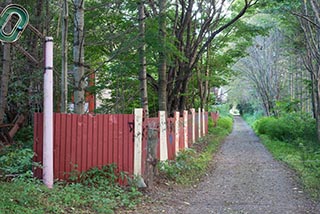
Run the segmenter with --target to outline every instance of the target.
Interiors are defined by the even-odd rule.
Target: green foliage
[[[305,141],[301,140],[300,141],[299,145],[295,145],[280,141],[270,139],[268,136],[265,135],[261,137],[263,143],[276,159],[285,162],[290,167],[296,171],[301,179],[307,191],[310,192],[313,197],[320,199],[320,150],[319,146],[312,145],[304,146]]]
[[[301,113],[292,113],[284,115],[279,118],[269,117],[264,117],[258,120],[254,124],[254,129],[260,136],[263,143],[276,159],[284,162],[296,171],[301,179],[306,189],[316,198],[320,199],[320,146],[316,139],[316,132],[315,121],[309,115]]]
[[[140,198],[141,194],[135,186],[124,188],[119,186],[116,182],[120,175],[114,173],[115,165],[111,165],[109,166],[104,166],[100,171],[96,168],[93,169],[81,174],[81,183],[72,183],[68,184],[62,183],[57,183],[52,190],[46,188],[40,181],[33,179],[17,179],[10,183],[8,182],[4,182],[0,183],[2,197],[0,199],[0,210],[4,213],[89,213],[114,213],[115,209],[123,207],[131,208],[140,202]]]
[[[253,125],[255,122],[263,117],[263,112],[259,111],[261,112],[257,111],[256,113],[256,111],[252,114],[246,114],[242,115],[242,116],[247,123],[251,126],[253,127]]]
[[[279,112],[279,116],[280,115],[284,113],[288,113],[297,112],[299,109],[300,100],[294,99],[296,100],[286,100],[276,101],[276,111]]]
[[[33,127],[31,126],[24,126],[26,127],[22,127],[17,133],[14,137],[14,141],[25,142],[32,142],[33,144]],[[29,147],[31,146],[29,145],[28,145]]]
[[[290,113],[278,118],[270,117],[266,117],[262,118],[255,123],[254,126],[255,131],[259,134],[263,134],[267,135],[272,139],[277,140],[284,141],[289,143],[298,145],[300,139],[310,142],[316,142],[317,137],[316,136],[316,125],[315,120],[306,114],[300,113]]]
[[[233,119],[230,117],[219,117],[218,121],[217,122],[217,127],[214,129],[212,131],[213,134],[220,134],[218,133],[225,135],[226,135],[231,132],[233,127],[232,128],[233,124]]]
[[[219,123],[217,127],[215,127],[213,132],[204,138],[195,143],[192,148],[187,149],[179,152],[179,153],[175,161],[167,161],[158,163],[158,168],[161,175],[163,175],[168,179],[176,182],[183,185],[190,185],[198,182],[205,173],[213,156],[211,155],[216,152],[225,136],[230,133],[232,125],[232,118],[221,118]],[[210,121],[209,124],[214,125]],[[209,126],[209,131],[211,128]]]
[[[32,176],[32,166],[34,165],[32,160],[34,154],[32,149],[27,148],[23,148],[15,150],[11,149],[7,149],[6,151],[2,151],[1,153],[0,162],[0,175],[16,175],[25,176],[27,175]]]
[[[230,113],[229,112],[230,108],[229,104],[220,104],[222,105],[218,105],[210,106],[212,107],[208,110],[211,112],[218,112],[221,117],[230,117]]]

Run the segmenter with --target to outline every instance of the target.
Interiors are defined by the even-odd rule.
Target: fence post
[[[205,130],[206,130],[205,125],[205,109],[202,109],[202,126],[203,136],[205,136],[206,135]]]
[[[142,172],[142,131],[143,119],[143,110],[142,108],[138,108],[134,110],[134,174],[137,176],[141,176]]]
[[[184,147],[185,149],[188,148],[188,112],[189,111],[185,110],[183,112],[184,126],[183,124],[184,132]]]
[[[195,141],[195,109],[193,108],[191,109],[192,119],[192,143],[196,142]]]
[[[43,181],[45,185],[49,188],[53,188],[54,175],[53,172],[53,113],[53,37],[45,37],[45,61],[44,84],[44,106],[43,129]]]
[[[160,133],[160,161],[166,161],[168,158],[167,138],[167,133],[166,126],[167,128],[166,117],[166,112],[164,111],[159,111],[159,121],[160,127],[159,125]]]
[[[174,116],[175,120],[175,154],[177,155],[179,151],[179,127],[180,129],[179,124],[180,112],[175,112]]]
[[[199,136],[197,137],[201,138],[202,134],[201,136],[201,124],[202,126],[201,121],[201,117],[202,119],[201,114],[201,108],[198,108],[198,131],[199,135],[198,133]]]

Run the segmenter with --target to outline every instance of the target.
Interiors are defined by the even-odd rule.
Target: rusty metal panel
[[[167,139],[168,155],[168,159],[170,160],[174,160],[175,158],[175,119],[173,118],[167,118]]]
[[[193,121],[192,114],[188,114],[188,145],[189,149],[191,147],[193,142],[192,143],[193,135],[193,129],[192,124],[193,126]]]
[[[133,174],[134,158],[134,115],[130,114],[131,115],[128,115],[128,127],[129,133],[125,135],[128,136],[127,141],[128,149],[128,164],[129,162],[128,168],[128,172],[131,176]]]
[[[195,140],[197,141],[199,138],[199,123],[198,116],[199,118],[199,113],[195,113]]]
[[[209,120],[208,116],[208,112],[205,112],[205,133],[208,134],[208,118]]]
[[[184,121],[183,117],[180,117],[179,120],[179,150],[181,150],[185,149],[184,146]]]
[[[40,164],[42,164],[43,156],[42,158],[43,146],[43,114],[39,113],[35,113],[34,116],[34,151],[35,153],[33,161],[36,162]],[[38,178],[42,178],[42,169],[38,167],[37,167],[33,169],[34,175],[34,176]]]

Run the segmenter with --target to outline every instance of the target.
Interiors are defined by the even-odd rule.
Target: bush
[[[13,174],[17,174],[21,175],[28,172],[32,170],[33,162],[33,153],[32,149],[26,148],[25,149],[15,150],[5,152],[0,158],[0,174],[5,175]]]
[[[223,139],[231,132],[232,128],[232,118],[228,117],[221,117],[218,121],[217,127],[213,127],[213,122],[209,118],[209,125],[210,135],[207,136],[196,142],[193,147],[179,152],[175,160],[170,160],[158,163],[158,168],[161,175],[168,179],[176,182],[183,185],[190,185],[199,181],[206,172],[206,170],[213,156],[213,153],[217,151]]]
[[[289,113],[279,118],[269,117],[264,117],[254,123],[254,128],[257,133],[261,135],[262,134],[268,135],[271,139],[283,141],[294,144],[299,144],[300,139],[310,142],[315,142],[317,138],[316,133],[316,125],[315,120],[306,114],[298,113]]]
[[[254,112],[254,114],[243,114],[242,116],[247,123],[251,126],[253,126],[253,125],[255,122],[263,117],[263,112],[259,111],[258,112]]]
[[[214,133],[217,133],[222,132],[226,134],[230,133],[232,130],[233,123],[233,119],[230,117],[219,117],[218,121],[217,122],[217,127],[214,131]]]
[[[220,105],[217,105],[213,106],[210,108],[210,112],[219,112],[219,115],[222,117],[226,117],[230,116],[229,109],[230,111],[230,107],[229,104],[224,104]]]
[[[142,193],[138,191],[138,188],[134,186],[123,188],[116,183],[116,179],[120,179],[118,173],[114,173],[115,165],[111,165],[107,166],[103,166],[101,169],[95,168],[81,174],[81,183],[56,183],[53,189],[46,188],[39,180],[33,179],[16,179],[11,182],[0,182],[1,189],[0,206],[0,213],[58,213],[101,213],[112,214],[117,208],[132,208],[140,202]]]

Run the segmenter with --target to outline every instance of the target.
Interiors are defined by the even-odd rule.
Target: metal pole
[[[44,83],[44,106],[43,129],[43,181],[45,185],[49,188],[53,188],[53,177],[54,179],[53,172],[53,37],[45,37],[45,60]]]

